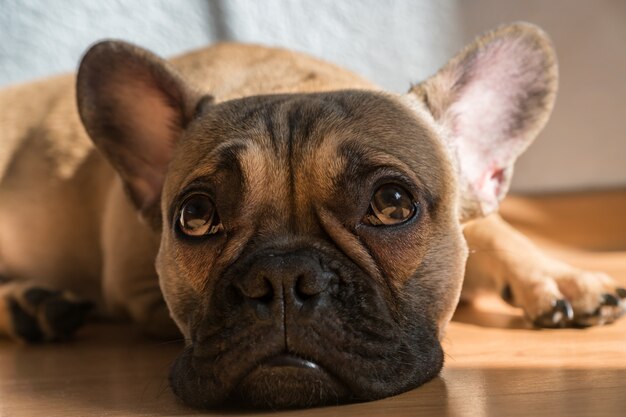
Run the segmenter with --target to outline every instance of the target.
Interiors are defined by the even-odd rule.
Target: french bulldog
[[[557,86],[557,60],[547,35],[531,24],[517,23],[500,27],[476,39],[433,76],[413,86],[403,95],[387,93],[355,74],[300,53],[252,45],[222,43],[166,61],[143,49],[121,41],[101,41],[86,51],[77,74],[7,88],[0,93],[0,321],[0,332],[24,342],[60,341],[73,335],[91,308],[104,317],[129,317],[147,332],[166,337],[182,333],[187,344],[171,368],[170,381],[174,393],[192,407],[217,407],[230,403],[260,407],[301,407],[383,398],[415,388],[437,376],[443,364],[442,336],[459,300],[486,288],[503,293],[537,327],[571,327],[610,323],[623,313],[626,292],[604,273],[582,271],[547,256],[495,214],[509,187],[514,162],[543,128],[553,107]]]

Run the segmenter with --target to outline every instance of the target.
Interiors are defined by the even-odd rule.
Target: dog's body
[[[143,50],[119,43],[98,44],[85,56],[78,78],[78,110],[75,103],[74,75],[10,88],[0,93],[0,273],[7,281],[0,287],[0,331],[27,342],[68,337],[79,324],[87,307],[81,300],[93,301],[104,316],[129,316],[150,333],[167,335],[182,331],[189,345],[173,369],[172,387],[186,402],[210,407],[232,397],[270,406],[311,405],[341,400],[378,398],[417,386],[435,376],[443,363],[439,342],[460,296],[468,244],[473,251],[467,265],[465,295],[484,288],[506,292],[534,323],[545,326],[586,325],[612,321],[623,312],[614,282],[604,274],[580,271],[545,256],[492,212],[508,187],[512,163],[544,125],[556,92],[556,62],[545,36],[533,26],[515,25],[492,32],[461,53],[435,77],[414,87],[406,96],[390,96],[354,74],[301,54],[256,46],[222,44],[173,59],[171,67]],[[487,95],[508,91],[486,108],[473,97],[476,82]],[[508,64],[498,70],[499,54],[527,67],[523,73]],[[456,143],[466,125],[482,136]],[[496,88],[478,75],[495,67]],[[501,117],[469,119],[474,111],[492,111]],[[497,134],[519,140],[511,144]],[[511,152],[492,152],[500,145]]]

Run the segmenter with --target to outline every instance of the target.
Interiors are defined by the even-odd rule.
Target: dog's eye
[[[223,229],[223,227],[217,215],[214,203],[207,195],[198,193],[186,198],[181,206],[179,217],[179,226],[181,231],[187,235],[192,236],[200,236],[209,235],[217,233]]]
[[[376,226],[383,225],[392,225],[404,222],[413,217],[419,209],[419,204],[413,200],[411,196],[406,190],[399,186],[394,184],[389,184],[379,187],[372,197],[370,204],[370,208],[364,219],[366,223]]]

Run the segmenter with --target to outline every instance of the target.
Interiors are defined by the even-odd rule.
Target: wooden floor
[[[318,409],[282,412],[278,415],[327,416],[434,416],[439,415],[462,416],[626,416],[626,318],[614,325],[583,330],[534,330],[527,327],[518,311],[505,305],[495,298],[485,297],[474,305],[460,307],[445,339],[446,364],[442,375],[419,389],[381,401]],[[91,325],[82,330],[75,341],[69,344],[41,346],[21,346],[0,340],[0,416],[132,416],[196,415],[202,413],[179,404],[168,389],[166,377],[169,364],[181,348],[180,343],[160,343],[143,339],[129,327],[108,325]],[[505,204],[504,213],[548,250],[578,265],[607,270],[626,285],[626,192],[602,194],[589,203],[589,197],[570,196],[538,199],[512,199]],[[545,232],[560,239],[558,244],[545,237]]]

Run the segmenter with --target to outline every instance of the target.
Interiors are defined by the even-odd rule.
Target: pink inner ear
[[[479,183],[480,188],[490,195],[499,196],[503,191],[503,184],[505,180],[504,170],[500,168],[492,168],[486,172],[486,174],[480,185]]]
[[[457,150],[459,162],[462,174],[485,204],[497,207],[498,200],[506,191],[507,180],[505,171],[534,138],[523,130],[529,110],[525,107],[527,98],[541,89],[545,88],[543,71],[545,66],[543,52],[525,38],[496,38],[462,62],[457,70],[458,80],[456,84],[455,102],[450,106],[447,120],[451,128],[453,145]]]

